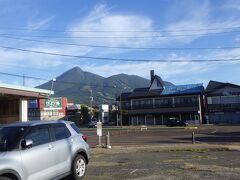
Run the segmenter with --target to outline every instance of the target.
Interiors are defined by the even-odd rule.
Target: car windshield
[[[17,148],[19,141],[23,135],[26,131],[27,127],[3,127],[5,128],[0,128],[0,151],[10,151]]]

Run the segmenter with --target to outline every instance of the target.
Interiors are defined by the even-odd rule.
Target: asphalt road
[[[167,127],[150,128],[146,131],[147,130],[140,131],[140,127],[137,127],[129,129],[103,129],[103,136],[109,131],[111,138],[110,138],[112,146],[118,146],[141,145],[152,145],[174,143],[192,143],[192,133],[194,130],[196,143],[224,144],[240,143],[240,126],[226,126],[206,125],[198,126],[198,129],[180,128],[165,128]],[[82,132],[88,136],[88,142],[91,147],[95,147],[98,143],[98,137],[96,133],[96,129],[84,129]],[[101,139],[103,144],[105,143],[105,135]]]

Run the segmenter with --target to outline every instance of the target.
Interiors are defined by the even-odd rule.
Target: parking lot
[[[155,146],[144,148],[138,146],[131,148],[123,148],[119,147],[109,150],[103,150],[93,149],[93,158],[89,165],[86,175],[86,179],[139,179],[192,179],[239,179],[240,168],[240,151],[232,150],[225,147],[206,147],[202,146],[198,147],[186,146],[181,144],[177,147],[167,147]],[[184,147],[182,149],[178,147]]]
[[[185,128],[183,127],[177,127],[169,128],[164,126],[158,127],[148,127],[148,130],[141,131],[139,127],[107,129],[103,129],[103,135],[107,133],[109,130],[111,137],[111,146],[118,146],[141,145],[150,145],[167,144],[192,143],[192,132],[194,131],[195,135],[196,143],[221,144],[233,144],[240,143],[240,126],[226,126],[206,125],[202,125],[197,127],[197,129],[190,127]],[[95,147],[98,143],[98,137],[96,133],[96,129],[83,129],[82,132],[88,136],[88,142],[91,147]],[[105,143],[105,136],[102,137],[102,143]]]
[[[111,149],[101,148],[97,148],[98,140],[96,133],[96,129],[82,129],[82,132],[88,136],[88,142],[91,146],[92,158],[88,166],[85,179],[93,180],[98,179],[183,179],[239,179],[240,168],[240,126],[224,126],[202,125],[197,128],[183,128],[151,127],[146,130],[141,131],[139,127],[123,128],[114,128],[103,129],[103,134],[110,132],[111,136]],[[192,132],[195,131],[196,140],[196,144],[192,144]],[[102,136],[102,143],[105,144],[105,138]],[[63,180],[69,180],[69,177]]]

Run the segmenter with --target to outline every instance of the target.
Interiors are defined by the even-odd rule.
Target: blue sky
[[[11,37],[16,37],[38,40],[80,44],[113,46],[132,47],[155,47],[174,48],[211,47],[240,46],[240,32],[213,35],[175,36],[179,34],[201,34],[228,31],[223,28],[240,27],[240,1],[226,0],[213,0],[209,1],[205,0],[154,0],[123,0],[119,1],[113,0],[102,1],[76,0],[67,1],[63,0],[26,0],[22,1],[12,0],[0,0],[0,46],[7,46],[25,49],[83,56],[141,59],[166,59],[170,62],[126,62],[95,60],[61,57],[30,53],[0,48],[0,62],[1,72],[19,74],[50,79],[75,66],[79,66],[84,70],[106,77],[121,73],[138,75],[149,79],[149,71],[152,69],[165,80],[171,81],[175,84],[202,83],[207,84],[209,80],[215,80],[240,84],[240,62],[207,62],[196,63],[186,62],[174,63],[170,60],[213,59],[221,59],[240,58],[240,49],[210,50],[134,50],[70,46],[27,41],[2,37],[6,34]],[[0,82],[15,84],[22,84],[22,78],[0,75]],[[30,79],[26,79],[26,85],[35,86],[44,82]],[[166,36],[168,37],[138,38],[127,38],[137,36]],[[112,37],[110,38],[75,38],[80,36],[103,37]],[[54,32],[50,30],[59,30],[64,32]],[[58,38],[49,36],[68,37],[66,38]],[[234,31],[240,31],[240,28],[235,28]],[[98,31],[110,31],[108,32],[96,32]],[[48,36],[43,38],[37,36]],[[113,38],[115,37],[126,37],[124,38]]]

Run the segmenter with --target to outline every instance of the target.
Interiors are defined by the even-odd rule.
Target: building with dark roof
[[[207,87],[205,92],[206,100],[206,118],[209,123],[214,124],[225,123],[229,123],[233,124],[236,123],[240,124],[240,86],[235,84],[214,81],[210,81]]]
[[[123,124],[138,125],[159,125],[166,124],[167,120],[171,118],[175,118],[190,123],[198,124],[204,121],[203,114],[204,116],[203,107],[203,97],[204,89],[203,84],[196,84],[180,85],[166,84],[158,75],[154,75],[154,71],[151,71],[151,82],[149,87],[143,88],[137,88],[130,92],[126,93],[122,93],[117,100],[121,101],[121,105],[123,117]]]

